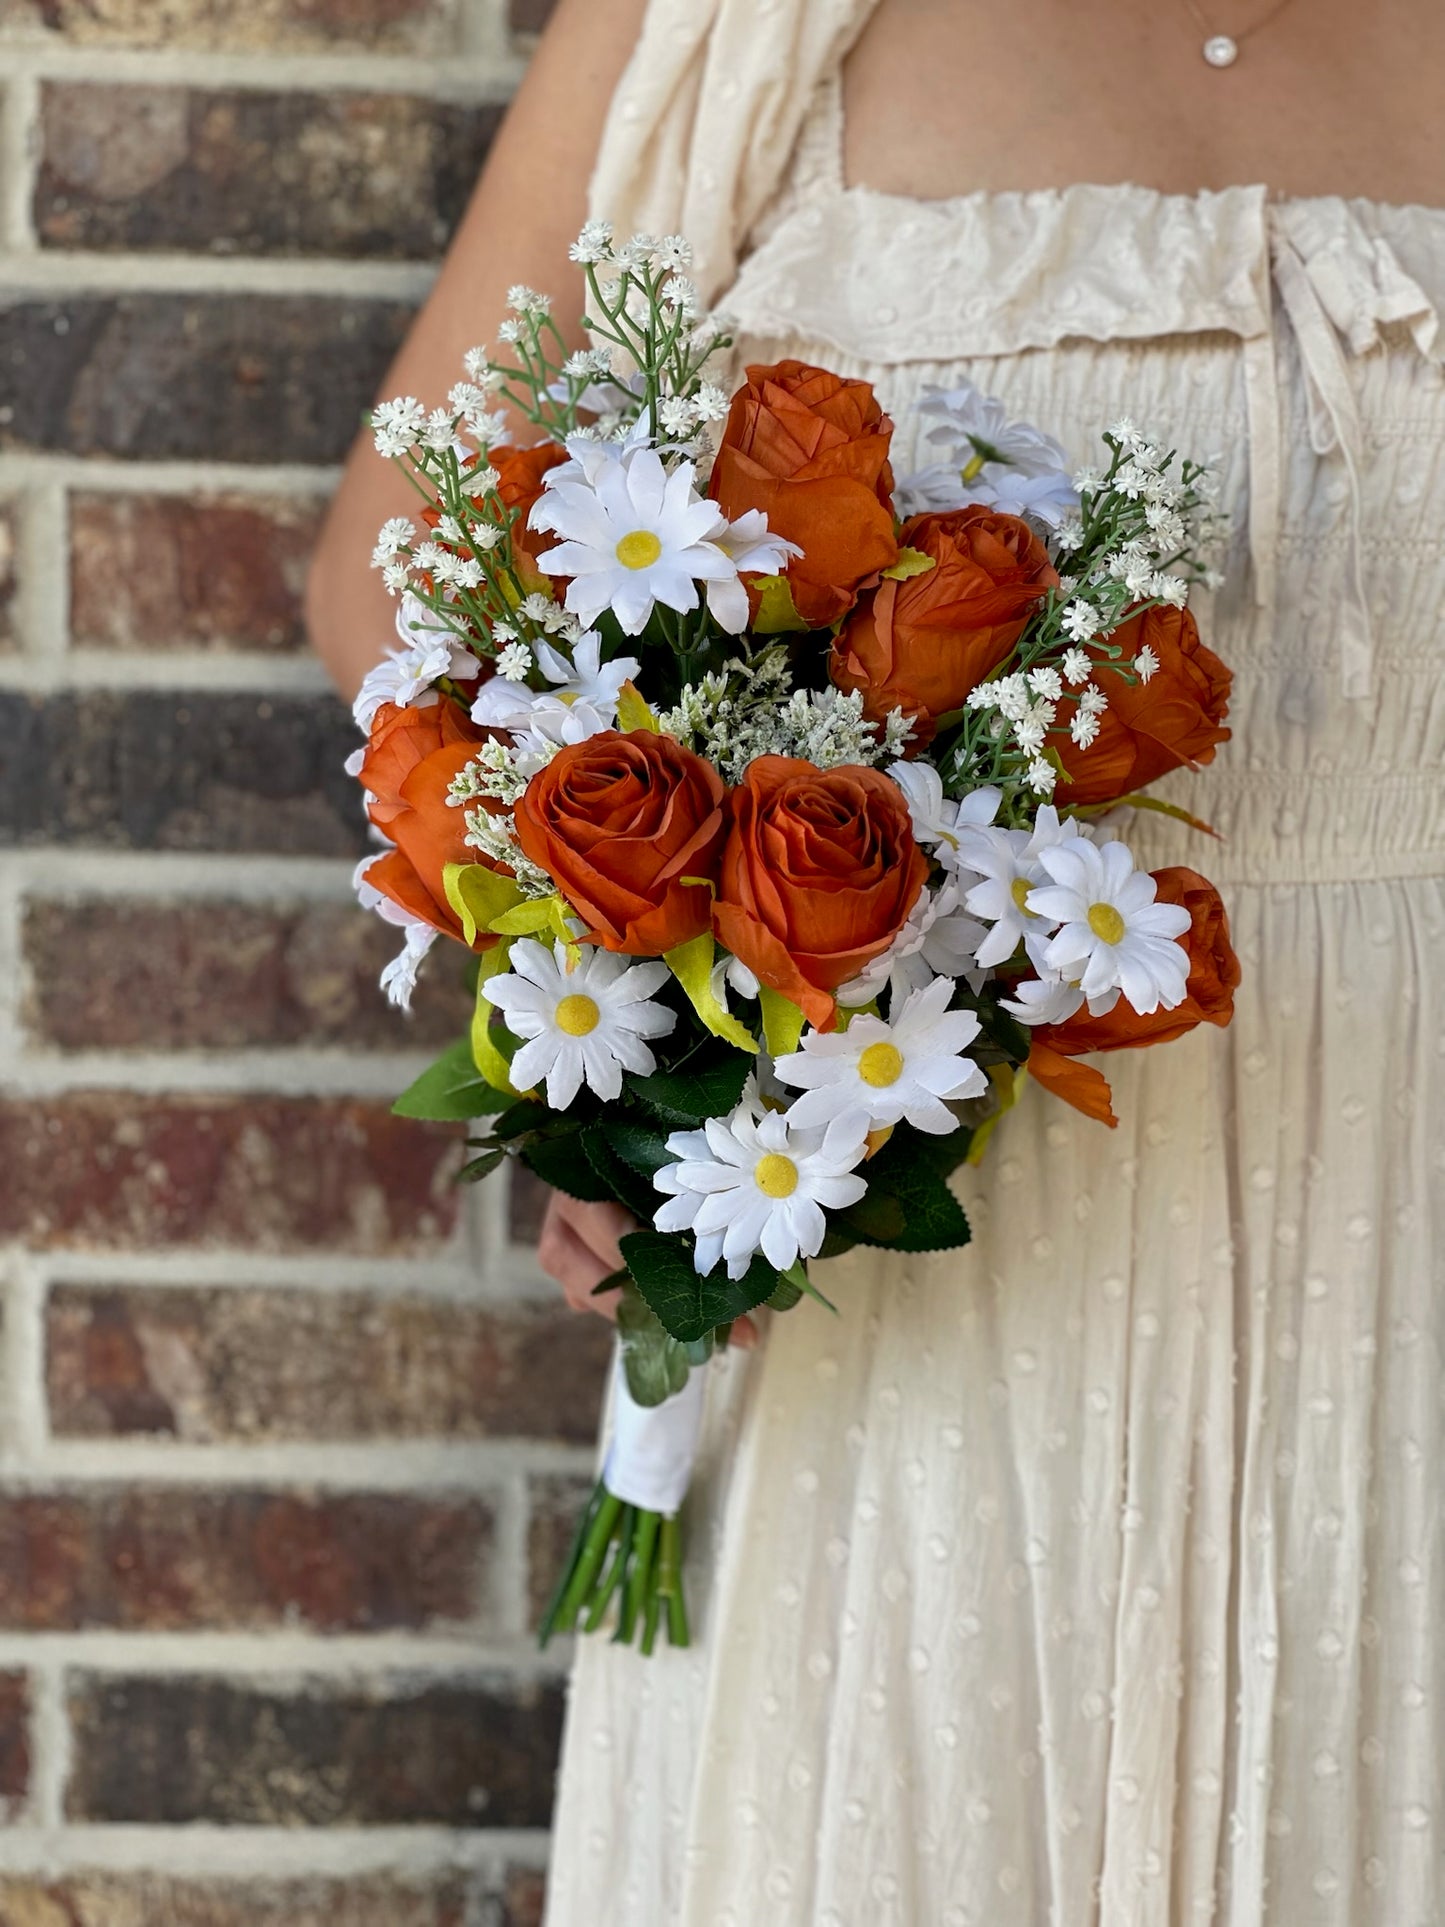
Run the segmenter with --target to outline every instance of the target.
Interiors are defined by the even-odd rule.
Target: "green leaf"
[[[450,1047],[397,1098],[392,1107],[394,1115],[431,1121],[465,1120],[504,1110],[515,1101],[510,1095],[497,1089],[479,1075],[468,1040],[462,1040]]]
[[[496,1148],[486,1152],[463,1165],[457,1175],[458,1182],[477,1182],[488,1175],[502,1164],[507,1155],[504,1149]]]
[[[863,1168],[870,1187],[862,1200],[835,1216],[838,1228],[863,1243],[901,1251],[922,1252],[957,1248],[967,1243],[971,1234],[966,1216],[951,1191],[940,1165],[951,1153],[927,1144],[927,1136],[901,1127],[885,1147]],[[935,1140],[938,1147],[951,1143],[951,1138]]]
[[[631,1281],[623,1287],[617,1310],[617,1328],[628,1388],[638,1405],[655,1406],[682,1389],[690,1369],[686,1348],[670,1337]]]
[[[785,576],[776,574],[755,577],[754,586],[758,592],[758,609],[752,628],[756,634],[775,634],[808,631],[809,624],[797,612],[790,586]]]
[[[722,1116],[732,1111],[741,1099],[743,1088],[753,1067],[749,1056],[731,1050],[726,1056],[714,1058],[696,1070],[659,1071],[647,1076],[628,1075],[626,1082],[632,1094],[671,1125],[696,1125],[713,1116]]]
[[[650,1173],[642,1174],[622,1158],[611,1142],[612,1130],[605,1122],[598,1121],[584,1129],[579,1141],[599,1181],[607,1187],[609,1196],[617,1199],[634,1215],[646,1221],[650,1219],[659,1201],[659,1195],[650,1182]]]
[[[622,1116],[604,1116],[599,1127],[603,1131],[612,1150],[633,1170],[650,1179],[657,1170],[672,1160],[664,1135],[647,1122]]]
[[[682,1235],[640,1231],[622,1238],[621,1250],[639,1290],[667,1332],[684,1344],[700,1338],[707,1332],[734,1320],[763,1302],[776,1289],[779,1273],[761,1257],[754,1258],[742,1280],[730,1280],[723,1262],[703,1277],[694,1268],[692,1242]]]
[[[523,1160],[534,1173],[553,1188],[584,1202],[607,1202],[615,1198],[615,1190],[597,1172],[586,1152],[582,1131],[569,1131],[564,1134],[533,1139],[522,1152]]]

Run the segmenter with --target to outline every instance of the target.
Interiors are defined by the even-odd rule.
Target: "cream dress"
[[[895,465],[920,466],[919,388],[969,378],[1091,460],[1099,427],[1124,412],[1187,451],[1220,452],[1238,535],[1225,589],[1200,613],[1208,640],[1234,668],[1233,738],[1208,770],[1171,787],[1224,834],[1212,844],[1154,817],[1129,832],[1149,863],[1193,862],[1223,888],[1245,974],[1233,1028],[1108,1061],[1121,1127],[1112,1133],[1031,1090],[966,1185],[972,1248],[922,1260],[854,1253],[826,1273],[840,1318],[808,1304],[773,1322],[761,1350],[714,1367],[689,1550],[696,1647],[652,1658],[583,1639],[573,1675],[547,1921],[564,1927],[1442,1927],[1445,1569],[1441,1538],[1445,988],[1445,212],[1325,199],[1281,203],[1255,187],[1177,198],[1122,185],[915,202],[842,185],[837,67],[868,0],[658,0],[618,95],[594,186],[594,212],[700,242],[704,288],[737,323],[743,360],[797,356],[873,382],[896,423]]]

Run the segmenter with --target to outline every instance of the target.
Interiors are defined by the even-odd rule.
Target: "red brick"
[[[297,1624],[323,1632],[374,1631],[476,1621],[481,1569],[491,1550],[492,1518],[480,1500],[363,1493],[310,1496],[289,1492],[194,1488],[127,1487],[0,1495],[0,1628],[11,1631],[252,1629]]]
[[[352,1099],[240,1097],[149,1097],[120,1092],[84,1092],[49,1100],[0,1103],[0,1235],[41,1247],[133,1248],[220,1244],[261,1250],[318,1249],[378,1254],[436,1249],[456,1220],[457,1196],[448,1174],[456,1160],[450,1133],[391,1116],[384,1105]]]
[[[30,1713],[28,1679],[23,1673],[0,1672],[0,1819],[6,1818],[7,1811],[24,1802],[28,1794],[30,1773],[29,1722]]]
[[[23,920],[23,949],[30,976],[25,1016],[35,1038],[66,1050],[356,1046],[386,1050],[438,1048],[464,1034],[473,1002],[463,978],[464,951],[450,943],[438,946],[424,967],[410,1018],[392,1008],[378,986],[379,973],[398,948],[398,931],[353,904],[279,905],[192,899],[186,902],[99,899],[28,903]]]
[[[236,1287],[209,1289],[75,1286],[54,1287],[47,1311],[47,1378],[51,1428],[60,1436],[167,1434],[191,1441],[523,1436],[586,1444],[595,1438],[611,1347],[610,1330],[601,1320],[572,1314],[562,1303],[540,1307]]]
[[[76,646],[111,650],[224,649],[297,652],[305,645],[302,596],[306,568],[323,505],[315,497],[217,495],[81,494],[72,495],[70,506],[71,640]]]
[[[525,1868],[511,1868],[508,1873],[503,1897],[503,1912],[502,1927],[542,1927],[544,1913],[546,1883],[544,1874],[537,1870]]]
[[[441,255],[477,178],[502,109],[496,106],[464,106],[399,94],[281,92],[53,82],[42,87],[39,165],[33,199],[34,226],[43,245],[94,250],[432,259]]]
[[[201,1677],[87,1675],[71,1673],[72,1765],[65,1806],[72,1822],[316,1826],[428,1824],[457,1827],[543,1827],[549,1821],[562,1712],[560,1688],[495,1680],[427,1685],[375,1680],[365,1689],[338,1688],[286,1693],[247,1683]]]
[[[469,1911],[469,1896],[476,1889],[473,1908],[486,1904],[478,1877],[451,1873],[415,1883],[384,1874],[341,1880],[318,1878],[283,1882],[267,1878],[183,1879],[160,1873],[85,1873],[55,1879],[21,1876],[0,1877],[0,1927],[463,1927],[483,1915]]]
[[[533,1623],[539,1622],[549,1605],[566,1564],[583,1511],[594,1488],[594,1478],[569,1475],[546,1474],[532,1477],[528,1482],[529,1516],[527,1541],[529,1614]]]
[[[79,44],[226,50],[257,52],[324,50],[351,46],[369,50],[412,54],[445,53],[454,45],[455,0],[252,0],[240,7],[232,0],[27,0],[31,11],[43,24]]]

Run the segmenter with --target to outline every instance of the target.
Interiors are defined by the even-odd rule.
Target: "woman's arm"
[[[557,295],[582,284],[567,255],[586,214],[587,187],[612,94],[640,31],[646,0],[561,0],[505,119],[437,281],[384,380],[382,395],[413,394],[433,406],[460,377],[465,350],[494,339],[508,288],[519,281]],[[353,446],[313,558],[307,586],[307,619],[313,644],[348,697],[393,639],[394,605],[369,562],[377,531],[387,517],[412,511],[416,498],[397,469],[376,454],[365,432]],[[581,345],[580,312],[562,308],[556,319],[574,345]]]

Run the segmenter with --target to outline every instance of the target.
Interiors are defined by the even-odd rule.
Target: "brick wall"
[[[388,1099],[459,1026],[463,997],[444,969],[408,1029],[373,987],[389,939],[348,907],[348,869],[361,844],[353,788],[338,772],[350,725],[302,643],[298,600],[308,546],[338,459],[456,217],[544,9],[530,1],[324,0],[0,0],[0,1115],[0,1927],[518,1927],[537,1920],[561,1703],[559,1657],[538,1658],[529,1625],[588,1464],[605,1353],[601,1327],[565,1315],[528,1254],[536,1196],[454,1192],[455,1138],[389,1117]]]

